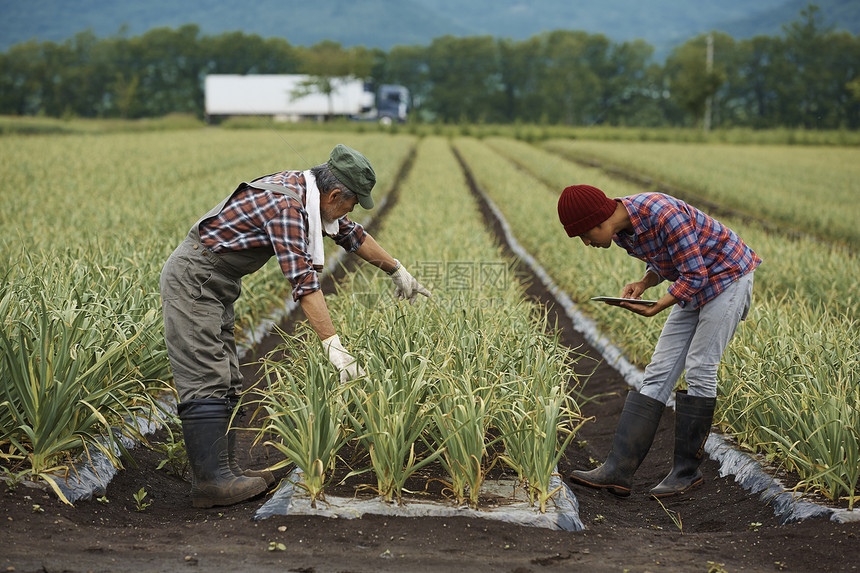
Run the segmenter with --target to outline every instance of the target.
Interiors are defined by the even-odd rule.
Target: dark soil
[[[61,503],[53,494],[23,486],[0,493],[0,571],[175,571],[179,570],[341,572],[407,571],[435,573],[442,571],[682,571],[686,572],[755,571],[860,571],[860,523],[842,525],[822,519],[779,526],[772,508],[736,484],[732,477],[720,478],[716,461],[704,461],[705,483],[681,498],[664,500],[665,509],[646,493],[665,476],[671,466],[674,414],[667,408],[651,451],[635,476],[633,495],[621,500],[606,492],[572,486],[586,531],[568,532],[513,525],[487,519],[451,518],[394,518],[369,515],[356,520],[301,516],[277,516],[259,522],[250,519],[264,498],[225,508],[193,509],[189,498],[190,485],[164,469],[155,469],[164,455],[143,447],[132,451],[137,467],[128,466],[111,481],[104,500],[80,501],[73,507]],[[561,312],[556,316],[565,344],[588,355],[578,364],[584,374],[592,372],[584,394],[599,397],[584,404],[583,415],[590,417],[566,452],[559,469],[592,468],[592,459],[602,461],[608,451],[627,390],[624,379],[591,350]],[[245,467],[262,468],[279,460],[276,450],[253,444],[250,432],[239,441]],[[438,497],[444,493],[431,474],[425,474],[412,486]],[[552,310],[560,310],[535,280],[528,293]],[[151,505],[138,512],[132,496],[144,487]],[[331,494],[354,495],[354,481],[330,489]],[[244,369],[247,386],[256,382],[258,368],[250,363]],[[257,358],[274,348],[277,339],[270,337],[256,349]],[[289,470],[284,467],[275,477],[284,478]],[[240,421],[249,425],[249,414]]]

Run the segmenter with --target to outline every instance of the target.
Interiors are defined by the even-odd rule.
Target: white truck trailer
[[[296,74],[284,75],[248,75],[212,74],[205,77],[205,114],[210,118],[233,116],[269,116],[281,121],[321,120],[330,117],[348,117],[353,119],[370,120],[382,119],[377,110],[377,97],[369,83],[353,78],[335,78],[331,80],[334,89],[330,95],[322,93],[314,85],[312,76]],[[405,121],[406,110],[404,105],[398,112],[403,116],[390,118],[399,121]]]

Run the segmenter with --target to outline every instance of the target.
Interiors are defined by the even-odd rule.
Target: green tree
[[[756,37],[739,43],[736,53],[737,70],[735,76],[728,81],[732,84],[728,98],[730,109],[726,110],[736,124],[755,127],[856,128],[860,125],[858,102],[852,98],[850,84],[860,73],[860,44],[858,38],[846,33],[838,33],[822,25],[818,8],[811,4],[807,9],[801,11],[797,20],[783,27],[784,37]]]
[[[501,120],[501,115],[494,106],[502,89],[498,56],[495,40],[489,36],[458,38],[451,36],[444,36],[433,41],[427,52],[428,78],[431,85],[429,108],[440,120],[447,122],[466,121],[480,121],[495,122]]]
[[[234,74],[284,74],[297,73],[300,63],[298,50],[290,45],[285,39],[279,38],[264,39],[257,35],[240,32],[228,32],[215,36],[205,36],[199,39],[199,51],[202,62],[201,70],[205,73]]]
[[[847,88],[851,94],[853,99],[860,102],[860,77],[856,77],[848,82],[846,85]]]
[[[734,43],[731,38],[723,34],[714,33],[714,63],[711,70],[707,70],[707,33],[690,40],[672,51],[666,62],[666,72],[670,82],[671,97],[681,109],[686,110],[689,115],[688,120],[695,124],[701,122],[704,116],[707,100],[714,97],[727,78],[727,73],[724,58],[718,58],[716,54],[726,54],[731,48],[721,45],[720,38]]]
[[[601,122],[611,125],[659,125],[663,120],[659,103],[663,97],[662,80],[659,66],[650,63],[653,53],[653,47],[641,40],[612,45],[609,50],[606,65],[602,73],[602,86],[600,106],[603,114]]]
[[[781,38],[758,36],[739,43],[737,51],[738,66],[734,84],[730,90],[732,106],[732,116],[737,124],[760,128],[768,127],[778,120],[780,94],[791,73],[791,67],[782,55],[784,51],[784,43]]]
[[[826,127],[854,129],[860,128],[860,98],[857,97],[856,86],[860,85],[860,37],[843,32],[831,35],[828,45],[831,55],[829,66],[833,74],[830,88],[834,102],[834,111]]]
[[[199,29],[196,25],[186,25],[176,30],[168,28],[156,28],[129,42],[130,66],[123,71],[127,74],[119,84],[128,86],[138,83],[136,91],[138,95],[129,107],[129,115],[133,117],[147,115],[161,116],[170,113],[196,113],[199,109],[199,104],[202,100],[202,88],[200,84],[201,68],[198,39]],[[139,102],[139,106],[133,104]]]
[[[510,40],[503,40],[498,43],[500,66],[501,93],[498,101],[499,113],[505,122],[526,121],[539,122],[544,112],[540,96],[540,71],[543,61],[541,56],[542,44],[541,38],[536,36],[521,42],[514,42]]]
[[[785,57],[792,66],[795,72],[790,79],[790,91],[783,94],[782,105],[785,110],[795,110],[791,117],[782,118],[791,125],[809,128],[824,127],[834,127],[838,113],[835,109],[839,102],[839,92],[844,90],[844,78],[835,73],[834,64],[838,59],[833,49],[834,32],[832,26],[824,26],[821,20],[820,9],[815,5],[811,4],[801,11],[799,19],[783,27],[785,34]]]
[[[609,41],[604,35],[591,36],[581,31],[556,31],[543,35],[543,58],[545,63],[541,68],[540,88],[543,111],[551,123],[560,123],[570,125],[592,125],[603,120],[603,110],[601,106],[601,96],[603,89],[603,81],[601,76],[607,69]]]
[[[44,57],[48,73],[43,85],[42,112],[50,116],[95,116],[90,90],[92,78],[95,71],[90,58],[93,47],[97,42],[95,35],[88,31],[77,34],[74,38],[59,45],[49,43],[44,45]]]
[[[824,98],[829,70],[823,69],[827,56],[827,31],[823,29],[819,17],[819,7],[810,4],[806,9],[802,10],[799,19],[783,27],[786,35],[785,44],[787,60],[793,64],[796,72],[793,76],[791,93],[785,95],[783,102],[792,102],[799,113],[797,120],[807,127],[812,127],[819,123],[827,112],[826,107],[830,104]]]
[[[48,64],[45,56],[46,46],[33,41],[29,41],[13,46],[0,60],[0,98],[3,113],[9,113],[19,115],[35,115],[44,112],[43,104],[44,100],[44,87],[47,83],[49,77]]]

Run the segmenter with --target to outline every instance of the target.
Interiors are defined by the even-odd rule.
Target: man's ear
[[[321,194],[321,201],[327,205],[333,205],[341,197],[342,191],[341,189],[335,188],[327,194]]]

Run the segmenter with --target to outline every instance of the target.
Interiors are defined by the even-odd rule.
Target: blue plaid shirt
[[[677,298],[681,307],[699,308],[720,294],[729,285],[744,275],[756,269],[762,261],[731,229],[686,203],[670,196],[658,193],[644,193],[618,199],[627,210],[634,229],[634,234],[618,233],[612,240],[633,256],[647,263],[647,268],[664,280],[674,281],[668,292]]]

